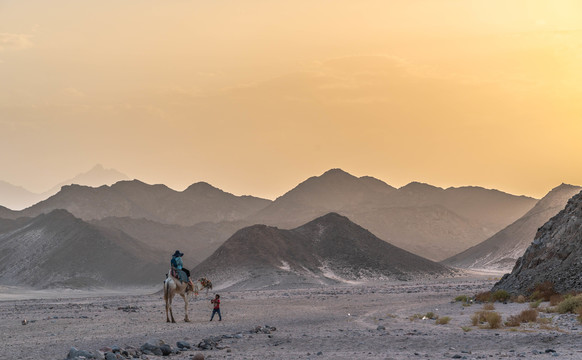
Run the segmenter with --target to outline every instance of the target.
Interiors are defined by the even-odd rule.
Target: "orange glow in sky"
[[[357,176],[371,175],[397,187],[416,180],[443,187],[473,185],[540,197],[562,182],[582,185],[582,1],[417,0],[413,1],[356,0],[232,1],[164,0],[0,1],[0,179],[40,192],[99,163],[149,183],[163,183],[179,191],[196,181],[206,181],[229,192],[275,198],[308,177],[339,167]]]

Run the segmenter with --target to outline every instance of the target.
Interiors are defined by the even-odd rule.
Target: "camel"
[[[172,307],[172,302],[175,295],[178,294],[184,299],[185,305],[185,322],[190,322],[188,315],[188,293],[192,292],[192,290],[187,288],[189,283],[181,281],[172,275],[171,268],[164,283],[164,296],[166,311],[167,322],[170,322],[170,318],[172,323],[176,323],[173,316]],[[168,313],[169,311],[170,317],[168,317]]]
[[[206,289],[206,295],[208,295],[209,290],[212,290],[212,282],[203,276],[202,278],[199,278],[195,284],[195,286],[194,291],[196,297],[201,289],[202,290]]]

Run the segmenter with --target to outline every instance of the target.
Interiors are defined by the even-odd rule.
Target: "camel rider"
[[[182,256],[185,255],[178,250],[176,250],[172,257],[171,261],[171,265],[173,269],[175,269],[177,274],[178,274],[179,279],[183,282],[188,282],[189,286],[193,289],[194,289],[194,285],[190,278],[190,271],[187,269],[183,268]]]

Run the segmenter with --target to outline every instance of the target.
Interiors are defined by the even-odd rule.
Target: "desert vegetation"
[[[566,295],[563,301],[558,304],[555,309],[558,313],[562,314],[569,313],[575,313],[579,312],[582,307],[582,294],[574,296],[575,295]]]
[[[443,316],[445,317],[441,317],[437,318],[435,323],[438,325],[442,325],[447,324],[450,322],[451,318],[448,316]]]
[[[482,310],[484,311],[479,311],[474,313],[474,314],[471,318],[473,326],[478,326],[478,325],[487,323],[487,327],[491,329],[495,329],[500,327],[502,323],[502,318],[500,314],[496,312],[492,311]]]
[[[558,295],[554,288],[554,284],[550,281],[546,281],[541,283],[537,283],[532,290],[532,293],[530,297],[530,301],[537,301],[539,300],[544,301],[550,301],[553,296]]]
[[[492,292],[493,291],[482,292],[475,295],[475,301],[478,302],[484,303],[491,302],[506,302],[510,300],[511,296],[507,291],[503,290],[499,290]]]
[[[534,309],[526,309],[528,310],[524,310],[519,314],[510,316],[508,319],[505,323],[506,326],[513,327],[519,326],[523,323],[532,323],[537,321],[538,317],[538,311]]]

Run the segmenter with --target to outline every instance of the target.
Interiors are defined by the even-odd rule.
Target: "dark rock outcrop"
[[[521,258],[519,258],[511,274],[507,274],[494,286],[493,290],[503,289],[513,294],[529,294],[536,284],[548,281],[552,282],[556,291],[563,293],[571,291],[582,291],[582,192],[570,198],[564,210],[544,224],[538,231],[533,242]]]

